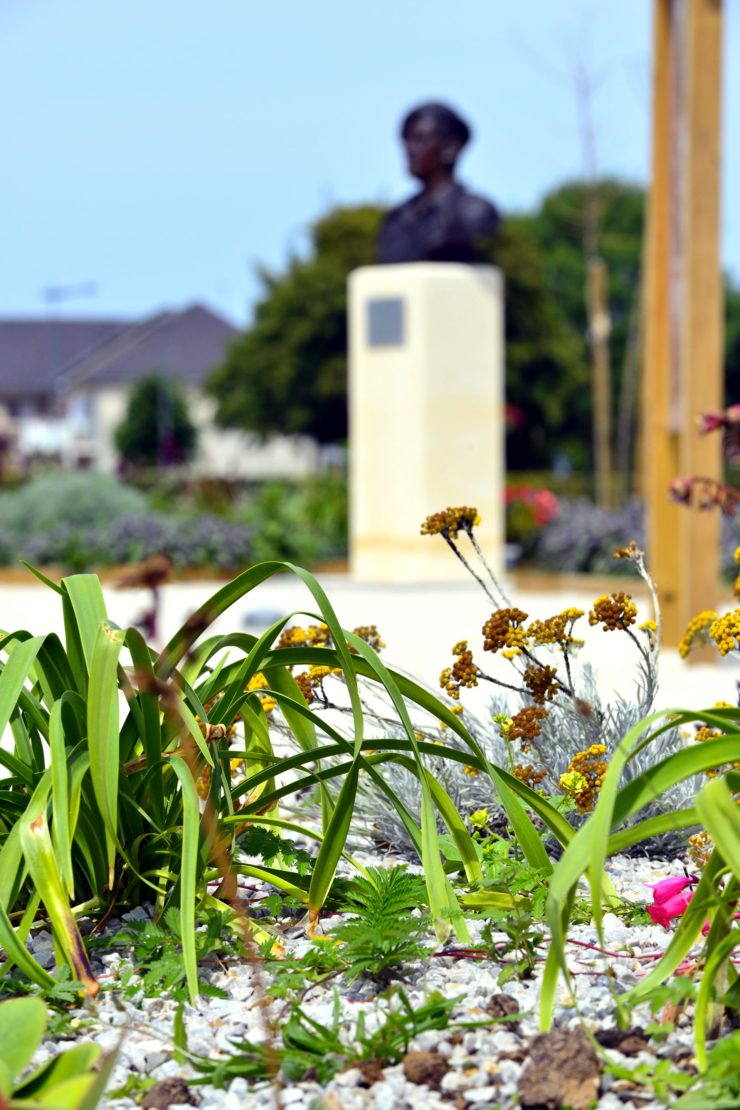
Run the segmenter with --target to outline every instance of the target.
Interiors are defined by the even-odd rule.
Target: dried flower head
[[[313,688],[307,672],[302,672],[294,676],[296,684],[307,703],[310,704],[315,700],[315,696]]]
[[[533,620],[527,629],[527,636],[536,643],[544,645],[549,644],[569,645],[575,642],[572,637],[573,625],[578,619],[584,615],[584,611],[576,608],[569,608],[543,621]]]
[[[516,608],[502,608],[493,613],[483,626],[482,631],[484,638],[483,650],[495,652],[503,648],[516,649],[521,649],[526,642],[526,635],[522,625],[529,615]]]
[[[537,789],[539,785],[548,773],[542,769],[535,769],[531,763],[526,765],[516,764],[513,770],[514,776],[523,783],[533,789]]]
[[[522,679],[530,692],[533,699],[538,705],[543,705],[546,701],[551,702],[560,690],[556,668],[549,666],[541,666],[537,664],[532,664],[524,672]]]
[[[690,860],[698,866],[704,867],[708,861],[714,846],[710,836],[707,832],[703,830],[694,834],[689,837],[689,847],[687,853]]]
[[[364,641],[377,653],[387,646],[382,639],[376,624],[358,626],[353,629],[354,634]]]
[[[529,706],[523,708],[513,715],[505,738],[510,742],[520,741],[522,753],[530,750],[531,741],[541,734],[541,726],[540,722],[548,716],[547,710],[538,706]]]
[[[473,527],[480,523],[480,518],[476,508],[467,506],[449,507],[427,517],[421,526],[421,535],[432,535],[441,534],[447,540],[455,539],[461,529],[471,536]]]
[[[612,556],[615,559],[624,559],[636,561],[640,559],[644,556],[644,552],[637,545],[636,541],[632,540],[625,546],[620,546],[615,549]]]
[[[630,594],[620,591],[608,595],[603,595],[595,600],[593,607],[589,614],[589,624],[593,626],[601,624],[604,631],[625,630],[635,623],[637,616],[637,608]]]

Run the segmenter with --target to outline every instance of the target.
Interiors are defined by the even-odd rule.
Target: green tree
[[[586,281],[586,260],[584,248],[588,203],[592,202],[596,209],[598,225],[597,253],[606,263],[608,274],[609,309],[612,327],[610,340],[612,365],[617,388],[624,359],[628,332],[639,302],[643,220],[644,216],[644,190],[639,186],[612,179],[603,179],[592,185],[577,181],[563,184],[545,196],[538,211],[530,217],[531,229],[545,256],[548,285],[552,294],[557,297],[572,327],[578,331],[585,346],[587,342]]]
[[[218,401],[216,420],[224,426],[243,428],[265,436],[276,433],[310,435],[322,443],[343,441],[347,434],[347,356],[346,279],[351,269],[374,262],[377,232],[383,212],[379,207],[366,206],[352,209],[335,209],[311,228],[311,250],[308,259],[292,259],[284,276],[261,272],[263,294],[257,306],[254,325],[231,345],[226,360],[214,373],[207,389]]]
[[[126,416],[115,431],[115,443],[123,461],[134,466],[165,466],[185,463],[194,456],[197,440],[197,433],[188,413],[186,400],[178,383],[154,374],[141,379],[131,391]]]
[[[508,409],[507,462],[509,469],[532,469],[550,465],[558,453],[565,453],[575,466],[585,464],[583,444],[589,445],[590,405],[586,354],[581,334],[549,287],[548,257],[537,239],[530,217],[511,217],[504,220],[491,258],[503,271],[505,282],[506,395]]]

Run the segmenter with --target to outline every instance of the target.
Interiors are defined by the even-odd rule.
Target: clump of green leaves
[[[179,910],[171,906],[164,914],[161,922],[131,920],[111,938],[104,941],[107,950],[117,947],[133,951],[134,967],[123,972],[121,984],[127,994],[134,995],[141,989],[147,997],[156,996],[166,992],[179,1001],[187,997],[186,975],[182,955],[182,926]],[[210,956],[227,953],[232,955],[239,950],[235,939],[227,935],[226,928],[233,915],[222,911],[208,910],[196,913],[196,922],[203,926],[195,932],[196,958],[199,963]],[[201,995],[213,997],[226,997],[226,993],[199,976],[198,985]],[[92,946],[104,942],[93,941]]]
[[[260,857],[267,866],[277,860],[281,866],[295,871],[300,876],[309,874],[313,864],[313,858],[310,853],[293,842],[260,825],[255,824],[248,827],[245,832],[238,837],[237,844],[246,855]]]
[[[427,913],[417,913],[420,906],[425,906],[426,896],[423,880],[400,865],[389,869],[370,867],[366,877],[355,878],[344,890],[344,904],[353,917],[332,932],[332,937],[339,942],[341,956],[347,964],[347,975],[351,980],[363,974],[386,979],[402,965],[416,959],[426,951],[421,942],[422,936],[428,931],[430,923]]]

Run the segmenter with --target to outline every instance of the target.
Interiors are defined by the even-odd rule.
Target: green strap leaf
[[[171,764],[181,783],[183,807],[183,825],[180,882],[180,910],[182,953],[190,1001],[194,1006],[198,996],[198,985],[195,928],[195,910],[197,879],[199,827],[200,823],[199,802],[196,786],[189,768],[181,757],[172,757]]]
[[[117,811],[119,768],[119,712],[117,667],[125,634],[104,621],[98,628],[90,658],[90,677],[88,701],[88,742],[90,757],[90,772],[95,796],[104,824],[110,889],[113,887],[115,856],[117,837]]]

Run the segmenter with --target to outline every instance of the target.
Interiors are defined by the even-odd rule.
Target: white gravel
[[[496,985],[500,966],[496,961],[431,957],[410,969],[403,986],[413,1006],[421,1006],[433,991],[448,997],[462,996],[452,1015],[454,1021],[484,1021],[489,997],[502,989],[516,1000],[522,1013],[518,1027],[500,1024],[456,1033],[454,1029],[422,1033],[409,1047],[414,1050],[440,1052],[450,1064],[437,1092],[406,1080],[401,1064],[385,1068],[382,1080],[367,1088],[357,1066],[340,1073],[323,1088],[313,1081],[285,1084],[280,1091],[281,1104],[294,1110],[328,1108],[339,1110],[440,1110],[451,1105],[450,1098],[459,1095],[466,1106],[518,1106],[517,1087],[528,1043],[538,1032],[538,1008],[544,950],[534,978]],[[661,926],[627,926],[618,916],[605,915],[606,954],[572,944],[570,948],[575,999],[562,982],[559,990],[556,1025],[576,1029],[582,1021],[593,1031],[614,1026],[614,994],[632,987],[652,964],[643,957],[664,951],[670,936]],[[194,1076],[190,1067],[177,1064],[173,1057],[172,1030],[176,1004],[166,997],[125,999],[117,992],[104,991],[94,1003],[71,1015],[81,1024],[78,1040],[94,1040],[107,1052],[124,1036],[110,1088],[120,1088],[130,1075],[162,1079]],[[197,1006],[184,1006],[189,1050],[214,1059],[228,1053],[232,1039],[263,1040],[265,1035],[258,1011],[258,991],[251,966],[245,961],[208,975],[212,982],[228,991],[228,999],[199,999]],[[649,902],[648,884],[683,871],[678,862],[613,858],[607,867],[620,896]],[[275,1106],[275,1089],[266,1085],[251,1088],[239,1078],[225,1091],[202,1085],[194,1088],[203,1110],[226,1110]],[[361,984],[350,992],[340,985],[342,1031],[349,1036],[362,1010],[369,1031],[382,1022],[389,1002]],[[331,1025],[337,980],[311,990],[302,1007],[314,1020]],[[659,1102],[635,1101],[608,1076],[603,1077],[598,1110],[662,1107]],[[662,1057],[691,1050],[691,1029],[688,1022],[679,1026],[658,1049]],[[599,946],[594,927],[578,924],[571,931],[572,940]],[[121,959],[113,953],[98,958],[98,970],[103,981],[116,971]],[[308,946],[299,929],[287,929],[287,946],[298,955]],[[104,1105],[111,1110],[128,1110],[136,1105],[132,1098],[108,1098]],[[631,1067],[655,1059],[645,1052],[629,1060],[611,1051],[612,1057]],[[39,1052],[39,1061],[67,1046],[47,1042]],[[46,948],[47,937],[37,932],[31,942],[35,955]],[[646,1006],[635,1012],[635,1022],[643,1025],[652,1020]],[[273,1015],[279,1015],[283,1000],[272,1003]],[[472,925],[475,940],[480,927]]]

